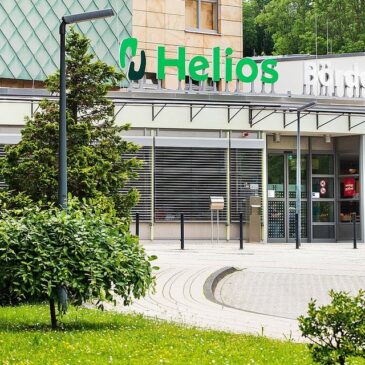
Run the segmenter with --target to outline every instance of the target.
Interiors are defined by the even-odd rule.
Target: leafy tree
[[[256,18],[260,13],[269,0],[243,0],[243,38],[244,52],[245,56],[250,56],[266,54],[271,54],[273,47],[273,43],[271,35],[264,27],[257,23]]]
[[[102,62],[94,60],[94,56],[88,53],[89,40],[71,29],[66,41],[68,152],[68,188],[70,193],[78,198],[71,200],[67,212],[55,207],[58,188],[58,156],[59,108],[57,100],[43,100],[33,117],[27,119],[20,144],[6,147],[6,156],[0,163],[1,174],[8,186],[8,191],[0,193],[0,304],[12,304],[47,299],[50,303],[52,326],[57,326],[55,301],[58,300],[60,313],[65,312],[68,300],[79,306],[83,301],[96,299],[100,301],[112,299],[112,291],[123,298],[126,304],[134,297],[142,297],[154,281],[150,260],[129,232],[130,210],[138,200],[138,192],[134,189],[123,195],[119,193],[129,179],[136,177],[136,170],[142,162],[135,158],[123,159],[123,154],[135,152],[139,147],[123,140],[121,134],[128,126],[118,126],[115,122],[113,102],[106,97],[108,92],[117,86],[124,75]],[[47,89],[56,96],[59,92],[59,71],[46,80]]]
[[[54,302],[58,301],[60,314],[66,312],[68,302],[79,305],[88,300],[98,300],[100,305],[106,300],[113,300],[114,294],[120,296],[126,305],[133,298],[141,298],[154,283],[151,262],[155,257],[146,257],[144,250],[138,243],[138,239],[130,234],[122,220],[116,217],[115,209],[108,198],[79,201],[79,199],[70,199],[67,211],[54,207],[42,210],[34,204],[24,209],[21,215],[16,216],[11,212],[2,212],[0,223],[0,304],[14,304],[32,301],[49,300],[50,304],[52,328],[57,328],[57,321]]]
[[[255,6],[254,1],[243,1],[243,38],[244,56],[252,56],[256,53],[257,41],[257,35],[255,23],[255,18],[257,14],[255,12]]]
[[[317,16],[318,32],[319,35],[325,44],[327,29],[328,24],[329,42],[329,51],[333,50],[333,53],[356,52],[361,52],[365,50],[365,23],[364,19],[365,15],[365,4],[363,0],[350,0],[346,1],[334,0],[323,0],[315,3],[313,10]],[[326,48],[322,47],[322,53],[326,53]]]
[[[312,16],[310,11],[312,2],[311,0],[271,0],[264,8],[257,18],[257,22],[266,28],[272,33],[275,53],[283,54],[302,53],[308,53],[308,43],[311,47],[313,39],[312,40],[313,31],[307,32],[310,27],[314,27]]]
[[[120,135],[128,126],[117,126],[115,122],[113,102],[105,96],[125,77],[122,73],[100,61],[95,61],[93,55],[88,52],[90,41],[72,29],[68,34],[66,47],[67,83],[68,165],[68,189],[71,194],[80,198],[96,197],[100,195],[112,197],[119,216],[128,220],[130,210],[138,201],[138,192],[134,189],[123,195],[120,192],[127,180],[136,176],[136,168],[140,166],[140,161],[134,158],[125,160],[122,155],[137,151],[137,146],[123,140]],[[1,173],[10,189],[16,192],[22,192],[31,198],[34,202],[53,203],[57,202],[58,180],[58,152],[59,110],[58,101],[44,99],[40,104],[40,110],[31,118],[27,119],[25,127],[22,131],[22,139],[20,144],[6,147],[6,155],[1,164]],[[59,71],[46,80],[47,89],[53,94],[59,94]]]
[[[255,21],[271,33],[274,43],[274,53],[279,54],[317,54],[352,52],[359,52],[365,50],[365,4],[363,0],[319,0],[315,1],[309,0],[271,0],[261,11]]]
[[[312,354],[314,361],[324,365],[334,365],[336,364],[345,365],[347,358],[356,356],[365,358],[365,292],[361,291],[354,297],[349,296],[347,293],[330,291],[330,296],[332,299],[330,304],[317,307],[315,299],[309,303],[308,316],[299,316],[299,326],[303,336],[311,341],[309,348]]]

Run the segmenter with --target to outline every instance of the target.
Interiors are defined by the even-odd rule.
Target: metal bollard
[[[356,228],[356,213],[352,213],[353,230],[353,248],[356,249],[357,249],[357,245]]]
[[[139,237],[139,213],[136,213],[135,222],[135,235]]]
[[[240,227],[239,226],[240,237],[240,250],[244,249],[243,248],[243,214],[241,211],[239,217],[239,221]]]
[[[180,221],[181,225],[181,240],[180,238],[181,244],[181,250],[184,250],[184,213],[181,213]]]

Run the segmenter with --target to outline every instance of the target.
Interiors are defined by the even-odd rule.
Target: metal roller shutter
[[[239,213],[242,212],[244,222],[248,222],[250,213],[249,206],[249,196],[257,194],[262,197],[262,149],[230,149],[230,172],[231,182],[230,186],[231,190],[231,222],[239,222]],[[252,189],[258,186],[258,190]]]
[[[180,213],[184,213],[186,221],[210,221],[211,214],[209,209],[210,203],[210,196],[223,196],[226,200],[226,150],[217,148],[175,147],[156,147],[155,158],[155,221],[176,221],[180,219]],[[224,209],[220,216],[222,220],[226,220],[226,212]]]

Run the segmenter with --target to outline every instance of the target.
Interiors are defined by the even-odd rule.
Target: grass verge
[[[71,308],[69,313],[62,319],[64,330],[52,331],[49,327],[49,314],[47,305],[28,306],[0,308],[0,365],[57,364],[115,364],[152,365],[156,364],[191,365],[207,364],[280,365],[312,364],[309,353],[304,345],[271,340],[266,338],[195,329],[160,321],[152,320],[138,316]],[[351,364],[365,364],[355,359]]]

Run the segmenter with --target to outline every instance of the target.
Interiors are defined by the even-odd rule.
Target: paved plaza
[[[155,293],[150,293],[143,299],[137,301],[129,307],[118,305],[117,310],[128,312],[132,311],[149,316],[202,327],[241,333],[263,334],[275,338],[301,340],[296,318],[306,312],[307,304],[311,297],[316,298],[321,303],[328,303],[328,292],[331,288],[355,293],[359,288],[365,288],[365,244],[359,244],[358,250],[353,250],[350,243],[304,244],[300,250],[295,250],[294,244],[246,244],[243,251],[238,250],[238,244],[226,243],[215,244],[193,243],[186,243],[186,250],[180,251],[178,242],[144,243],[147,252],[158,256],[157,264],[160,268],[157,274],[157,287]],[[213,297],[207,295],[207,285],[212,289]],[[219,273],[219,280],[214,280]]]

